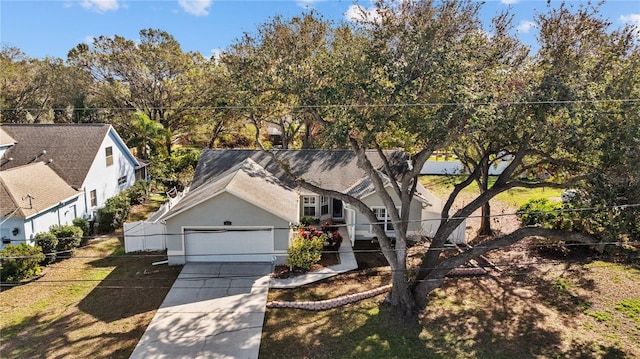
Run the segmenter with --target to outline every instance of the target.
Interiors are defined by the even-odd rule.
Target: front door
[[[332,198],[332,218],[335,219],[344,219],[343,206],[343,202],[340,200],[334,198],[333,200]]]

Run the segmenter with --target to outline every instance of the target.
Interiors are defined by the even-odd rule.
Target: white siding
[[[289,243],[290,235],[289,222],[231,194],[225,192],[214,197],[166,220],[166,236],[169,264],[184,264],[183,228],[208,227],[223,227],[225,221],[231,222],[230,226],[241,227],[274,227],[273,236],[273,254],[281,257],[286,254]]]
[[[129,151],[112,129],[104,139],[94,159],[90,169],[83,183],[83,188],[85,192],[84,207],[78,211],[79,215],[83,213],[90,215],[93,210],[103,206],[107,199],[112,197],[121,191],[131,186],[135,181],[135,164]],[[109,147],[113,148],[112,149],[113,164],[107,166],[105,150]],[[92,190],[96,190],[97,198],[97,205],[92,208],[90,200],[90,194]],[[118,179],[125,176],[126,180],[124,184],[118,186]]]

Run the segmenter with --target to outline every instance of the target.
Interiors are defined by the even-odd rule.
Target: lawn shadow
[[[79,303],[78,308],[84,312],[91,315],[100,320],[108,323],[158,309],[173,283],[180,272],[182,266],[153,265],[152,263],[166,259],[165,255],[160,252],[151,252],[132,254],[122,254],[120,248],[109,256],[89,263],[94,268],[113,268],[107,276],[86,296]]]
[[[130,332],[101,332],[91,329],[95,321],[88,317],[79,318],[73,312],[59,316],[53,320],[45,314],[40,314],[29,317],[17,324],[3,327],[1,351],[5,357],[22,358],[62,358],[87,356],[94,357],[107,353],[109,358],[128,358],[138,340],[133,338],[142,336],[140,330],[134,327]],[[7,337],[12,339],[9,341],[5,341]]]
[[[406,323],[398,321],[389,311],[387,307],[381,305],[384,295],[335,309],[318,312],[292,309],[268,309],[266,315],[259,358],[413,358],[417,357],[430,358],[444,358],[443,356],[426,347],[424,338],[420,336],[422,328],[416,323]]]
[[[550,357],[593,358],[597,357],[622,358],[627,357],[620,349],[603,345],[595,341],[581,341],[581,338],[572,338],[569,344],[562,327],[575,328],[579,325],[576,316],[584,310],[589,304],[588,298],[572,294],[563,287],[535,276],[524,278],[520,277],[489,277],[473,279],[452,279],[442,289],[432,294],[430,305],[427,309],[423,318],[423,326],[429,337],[433,338],[434,349],[448,352],[448,356],[458,356],[480,358],[527,358]],[[534,283],[527,281],[533,278],[538,280]]]

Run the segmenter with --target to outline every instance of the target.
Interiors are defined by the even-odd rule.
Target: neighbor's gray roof
[[[111,127],[107,124],[2,124],[0,128],[18,142],[6,152],[6,157],[12,157],[13,161],[4,161],[0,169],[5,170],[37,162],[52,160],[51,167],[56,173],[71,185],[78,187],[82,185],[102,143]],[[47,153],[42,154],[43,150]]]
[[[73,189],[48,166],[45,163],[39,162],[32,164],[18,167],[8,170],[0,171],[0,216],[6,217],[17,209],[19,210],[12,216],[16,217],[27,218],[36,214],[61,202],[69,199],[82,193]],[[30,202],[28,195],[32,196]]]
[[[290,168],[293,173],[311,183],[328,190],[344,191],[354,185],[365,177],[364,171],[358,167],[356,154],[350,150],[276,150],[274,155],[288,163]],[[297,187],[268,153],[258,150],[229,149],[231,150],[204,150],[198,163],[192,183],[191,188],[195,189],[216,178],[229,169],[249,158],[262,167],[281,182],[286,184],[304,194],[308,192]],[[406,160],[402,151],[386,151],[386,155],[391,159],[393,166],[406,166]],[[376,169],[383,169],[383,163],[375,151],[367,151],[368,157]]]
[[[167,212],[162,219],[167,219],[211,198],[224,191],[266,210],[271,213],[290,222],[297,222],[297,194],[293,189],[268,172],[250,158],[245,158],[242,162],[235,165],[209,182],[203,183],[198,187],[189,191],[184,198],[179,201],[177,205]]]

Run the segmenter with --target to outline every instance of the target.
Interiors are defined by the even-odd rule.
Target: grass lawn
[[[516,268],[497,278],[460,278],[447,280],[444,286],[430,295],[430,304],[417,323],[400,323],[381,305],[384,295],[340,308],[317,312],[289,309],[267,309],[259,358],[535,358],[559,357],[568,358],[640,358],[640,270],[612,263],[594,262],[586,264],[557,263],[541,267],[527,266]],[[389,269],[379,268],[376,272],[364,271],[337,277],[298,290],[270,290],[269,300],[320,300],[372,288],[388,281]]]
[[[126,254],[118,237],[90,241],[89,245],[76,250],[74,256],[43,268],[43,277],[28,284],[3,290],[0,295],[0,358],[128,358],[181,270],[181,266],[169,267],[165,265],[153,266],[152,263],[167,258],[161,253]],[[162,197],[155,196],[148,205],[135,207],[129,220],[143,219],[162,204]]]
[[[536,199],[547,198],[556,199],[560,197],[562,190],[553,188],[538,188],[534,189],[518,188],[513,188],[494,197],[507,205],[517,208],[532,199]],[[461,177],[457,176],[443,176],[429,175],[420,177],[420,182],[428,189],[432,191],[438,196],[446,199],[452,190],[455,183],[461,181]],[[479,194],[478,186],[474,182],[462,191],[461,195],[469,197]],[[490,185],[492,185],[496,178],[494,175],[490,180]]]
[[[110,238],[76,250],[75,256],[46,267],[44,276],[36,281],[0,292],[1,341],[0,351],[5,358],[32,358],[36,357],[59,358],[67,357],[106,358],[128,358],[178,274],[182,267],[152,266],[151,263],[164,258],[160,255],[156,256],[125,255],[118,239]]]
[[[165,201],[166,197],[161,194],[152,193],[147,203],[140,205],[135,205],[131,208],[128,219],[128,222],[134,222],[144,220],[148,218],[150,214],[156,212]]]

